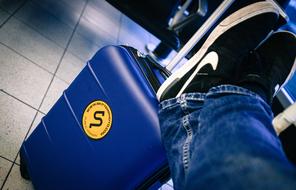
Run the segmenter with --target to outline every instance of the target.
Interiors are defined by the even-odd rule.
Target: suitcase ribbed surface
[[[134,59],[124,47],[109,46],[100,50],[87,64],[78,76],[64,93],[23,145],[22,150],[35,189],[72,189],[133,189],[137,187],[153,175],[166,164],[166,157],[161,143],[159,126],[157,114],[158,104],[154,93]],[[96,140],[89,138],[84,131],[82,125],[82,117],[87,106],[93,101],[104,101],[112,111],[112,124],[110,130],[102,139]]]

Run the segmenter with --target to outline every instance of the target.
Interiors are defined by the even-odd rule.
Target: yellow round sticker
[[[112,113],[110,107],[103,101],[98,100],[92,102],[88,105],[84,111],[82,121],[83,128],[88,137],[89,137],[93,139],[100,139],[104,137],[109,131],[111,127],[112,121]]]

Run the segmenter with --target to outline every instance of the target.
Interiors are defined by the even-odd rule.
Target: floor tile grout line
[[[7,95],[20,102],[21,103],[22,103],[31,108],[34,109],[34,110],[39,112],[43,114],[44,115],[45,115],[47,114],[42,111],[43,110],[38,109],[22,100],[13,95],[8,92],[7,93],[4,89],[0,89],[0,92],[2,92]],[[63,79],[58,78],[61,80]],[[67,84],[69,85],[68,82]]]
[[[39,32],[38,30],[28,24],[24,21],[20,19],[14,15],[13,16],[13,17],[27,26],[41,35],[47,39],[51,41],[63,49],[64,49],[66,48],[57,43],[53,40]],[[38,6],[42,8],[43,10],[44,8],[46,12],[58,20],[62,23],[66,25],[73,31],[75,27],[74,25],[74,27],[70,26],[66,23],[64,22],[56,16],[43,7],[38,3],[34,1],[29,1],[34,4],[36,5],[34,6]],[[81,11],[81,12],[84,11],[84,7]],[[29,0],[25,0],[27,1]]]
[[[7,92],[3,89],[1,89],[1,93],[2,92],[7,95],[15,99],[20,102],[33,109],[36,111],[40,111],[38,109],[29,104],[22,100]]]
[[[11,172],[13,167],[16,163],[16,161],[20,151],[20,148],[17,153],[15,158],[14,159],[13,163],[8,172],[6,176],[0,189],[1,190],[3,190],[5,184]],[[30,131],[31,128],[37,116],[38,112],[38,110],[36,110],[36,112],[31,123],[29,128],[26,134],[24,139],[23,140],[21,144],[23,144],[23,143],[27,136]]]
[[[41,114],[46,115],[46,113],[45,113],[41,110],[34,107],[22,100],[11,94],[7,92],[3,89],[0,89],[0,92],[2,92],[7,95],[13,98],[21,103],[22,103],[31,108],[35,110],[36,111],[40,112]]]
[[[1,187],[0,190],[3,190],[5,184],[11,172],[14,165],[14,162],[12,162],[12,164],[8,172],[6,173],[8,174],[4,177],[6,178],[4,179]]]
[[[16,155],[16,157],[15,157],[12,165],[9,171],[6,176],[4,181],[3,182],[2,186],[1,186],[0,190],[3,190],[5,183],[6,183],[9,176],[11,172],[13,167],[16,163],[16,161],[20,152],[20,147]],[[38,112],[37,110],[35,114],[35,115],[26,134],[24,139],[23,140],[21,144],[23,144],[23,143],[25,140],[30,131],[31,128],[37,116]]]
[[[64,47],[59,44],[52,39],[46,36],[39,31],[34,27],[28,24],[24,21],[14,15],[10,16],[12,17],[28,27],[33,30],[46,39],[50,41],[62,49],[65,49],[66,47]],[[99,29],[104,33],[106,34],[104,35],[108,35],[110,38],[115,39],[115,38],[109,35],[108,32],[104,31],[105,30]],[[79,32],[78,33],[78,34],[85,38],[87,40],[92,42],[92,41]],[[82,61],[84,61],[80,59],[82,58],[80,58],[76,55],[71,52],[70,53]],[[73,31],[75,27],[74,25],[74,28],[70,27],[72,30]],[[98,45],[96,42],[95,44],[98,46]],[[81,10],[84,11],[84,10],[85,9]],[[1,42],[0,42],[0,43],[4,44]],[[1,24],[0,27],[1,29]],[[67,44],[65,45],[67,46]],[[80,21],[80,18],[79,19]]]
[[[13,161],[12,164],[8,172],[7,173],[7,174],[4,180],[3,181],[2,185],[0,189],[1,190],[3,190],[5,184],[11,172],[14,165],[15,165]]]
[[[122,25],[123,15],[121,12],[120,17],[119,25],[120,23],[118,32],[117,36],[117,40],[116,43],[119,44],[119,39]]]
[[[97,44],[99,43],[93,41],[87,37],[87,36],[82,33],[78,31],[77,30],[77,34],[84,38],[84,39],[93,43],[97,46],[100,46],[100,44]],[[108,40],[114,40],[114,42],[117,41],[116,37],[109,35],[108,32],[105,31],[99,28],[96,29],[98,30],[102,30],[99,32],[103,32],[104,34],[104,36],[108,36]]]
[[[52,75],[55,74],[50,71],[41,66],[35,62],[33,61],[29,58],[23,55],[14,49],[10,47],[2,42],[0,42],[0,44],[4,46],[18,55],[30,62],[41,69],[47,72]]]
[[[0,44],[6,47],[15,53],[29,61],[40,68],[47,72],[51,74],[55,74],[54,73],[48,70],[42,66],[38,64],[34,61],[24,55],[16,50],[12,48],[4,43],[0,41]],[[29,25],[23,21],[16,17],[13,17],[16,19],[20,22],[22,23],[39,34],[43,37],[50,41],[64,50],[66,48],[61,46],[51,39],[41,33],[33,27]],[[71,51],[67,51],[67,53],[69,53],[75,57],[76,58],[83,62],[86,62],[86,60],[83,60]],[[86,38],[78,32],[82,37],[89,41],[92,41]],[[59,77],[58,78],[60,79],[68,83],[68,82],[63,79]],[[94,44],[98,45],[97,43]]]
[[[14,11],[13,12],[13,13],[9,15],[9,17],[0,25],[0,29],[13,17],[16,13],[17,12],[29,1],[27,0],[26,0]],[[2,190],[3,189],[6,182],[11,172],[15,162],[13,162],[8,172],[7,171],[7,176],[6,174],[4,181],[3,179],[3,183],[1,187],[0,186],[0,190]]]
[[[60,59],[56,69],[55,70],[53,79],[55,77],[58,70],[65,55],[69,47],[75,33],[77,29],[83,14],[85,10],[88,3],[88,0],[86,0],[85,4],[82,10],[78,20],[73,30],[67,43],[63,53]]]
[[[110,35],[110,31],[105,30],[105,27],[100,27],[100,25],[98,25],[94,24],[99,27],[97,29],[104,33],[104,37],[105,35],[108,36],[109,39],[115,40],[117,41],[118,34],[117,33],[116,37],[112,35]],[[85,21],[87,22],[91,24],[92,24],[92,22],[88,20],[86,15],[83,15],[82,18],[83,19],[87,20]],[[84,34],[78,31],[79,34],[84,37],[88,39]],[[100,12],[101,11],[96,8],[96,7],[92,7],[94,8],[96,12]],[[121,19],[122,14],[121,12],[117,10],[120,14],[120,18],[118,18]],[[113,7],[112,5],[107,2],[106,3],[112,6]],[[120,20],[119,20],[119,24],[120,24]]]
[[[46,96],[53,81],[55,77],[55,75],[57,71],[68,48],[76,30],[83,14],[85,9],[87,5],[89,0],[86,0],[85,4],[78,20],[78,21],[75,26],[69,40],[59,61],[57,68],[56,68],[52,78],[48,87],[46,91],[38,108],[38,110],[40,109],[43,102]],[[3,189],[6,182],[12,170],[12,169],[15,164],[20,151],[20,148],[8,173],[7,174],[0,189],[1,190]],[[25,137],[22,142],[23,145],[23,143],[27,137],[37,116],[38,112],[37,110],[36,113],[25,136]]]
[[[32,127],[37,117],[38,113],[38,111],[37,111],[34,116],[29,128],[26,134],[25,135],[25,136],[21,144],[22,145],[26,139],[28,135],[29,134]],[[13,163],[16,163],[17,158],[19,155],[21,147],[20,147],[15,158]]]
[[[79,57],[71,51],[68,50],[67,54],[68,53],[69,53],[73,55],[74,57],[75,55],[75,59],[76,58],[82,62],[85,63],[87,62],[87,60],[83,60],[83,59]]]
[[[9,171],[6,176],[5,180],[4,180],[2,185],[0,189],[1,190],[3,190],[5,183],[6,183],[9,176],[11,172],[13,167],[16,163],[16,161],[18,157],[20,152],[20,147],[16,155],[16,157],[15,157],[12,165]],[[31,128],[37,116],[38,112],[37,110],[35,114],[35,115],[26,134],[24,139],[21,144],[23,144],[23,143],[25,140],[30,131]]]
[[[104,27],[101,27],[97,25],[96,28],[98,30],[102,33],[104,33],[104,36],[109,37],[107,38],[114,40],[112,39],[116,40],[117,36],[116,34],[116,37],[112,35],[110,35],[110,31],[105,30]],[[88,39],[89,40],[85,34],[79,31],[77,31],[78,34]],[[92,24],[91,21],[88,21],[87,18],[86,19],[83,15],[82,18],[83,19],[87,20],[85,21],[87,22],[91,24]]]
[[[13,163],[13,161],[5,157],[0,155],[0,159],[4,159],[12,163]]]
[[[28,24],[24,21],[14,15],[10,16],[12,17],[28,27],[36,32],[46,39],[50,41],[62,49],[64,49],[67,47],[64,47],[59,44],[52,39],[46,36],[39,31],[34,27]],[[103,32],[106,35],[111,39],[113,39],[117,41],[117,45],[118,44],[118,40],[115,39],[115,38],[108,34],[108,32],[102,29],[100,29],[102,33]],[[92,41],[86,37],[82,33],[78,32],[77,32],[78,34],[87,40],[91,42],[92,42]],[[74,54],[75,53],[70,52],[71,54],[83,62],[87,60],[82,60],[81,58]],[[40,67],[48,71],[47,69],[41,66],[37,64],[38,63],[32,62],[38,65]],[[79,17],[79,22],[83,16],[83,13],[80,19]],[[19,53],[15,50],[13,49],[13,50],[19,54],[22,54],[20,53]],[[74,28],[70,27],[70,28],[74,30],[75,26],[76,27],[75,25]],[[98,46],[100,45],[98,44],[93,42],[95,44]],[[84,12],[85,8],[84,7],[82,11]],[[0,42],[1,44],[5,44],[2,42]],[[40,6],[39,4],[36,6]],[[55,16],[51,14],[51,16]],[[118,31],[118,35],[119,37],[119,33]],[[52,72],[49,71],[51,74]],[[35,2],[34,2],[35,4],[37,3]],[[59,21],[63,22],[60,20],[59,20]],[[47,9],[46,11],[48,12]],[[122,13],[121,16],[122,18]],[[63,23],[65,24],[64,21]],[[0,27],[1,29],[1,25]],[[120,24],[121,26],[121,23]]]
[[[37,110],[41,112],[42,113],[44,113],[40,111],[40,109],[51,86],[53,81],[56,76],[56,74],[63,59],[66,53],[70,43],[72,39],[78,25],[80,21],[82,15],[88,2],[88,0],[87,0],[85,4],[78,20],[73,30],[69,40],[65,49],[64,50],[64,51],[59,61],[57,68],[56,68],[51,80],[45,93],[39,106]],[[24,141],[27,137],[31,128],[32,128],[33,123],[35,120],[38,112],[37,112],[34,118],[24,139]],[[22,144],[24,142],[23,140]]]
[[[68,85],[72,84],[71,83],[70,81],[70,83],[64,79],[57,75],[55,75],[55,77],[64,82]],[[73,80],[74,80],[74,79],[73,78]]]
[[[28,24],[22,20],[15,16],[13,16],[13,18],[25,25],[32,30],[33,30],[40,35],[46,39],[50,41],[56,45],[60,48],[63,49],[64,49],[66,48],[62,46],[50,38],[46,36],[39,31],[35,28]],[[73,30],[72,27],[71,29]]]
[[[25,0],[16,10],[12,12],[6,20],[0,25],[0,29],[13,17],[16,13],[17,12],[29,1],[27,0]]]
[[[0,44],[4,46],[18,55],[30,62],[39,68],[43,70],[52,75],[54,75],[54,73],[48,70],[36,63],[34,61],[18,52],[14,49],[10,47],[2,42],[0,42]],[[56,75],[56,77],[68,84],[70,83],[68,82],[64,79]],[[69,53],[74,56],[81,61],[83,61],[77,57],[77,56],[70,52],[66,52]]]
[[[73,30],[75,26],[70,26],[70,25],[66,23],[57,16],[51,12],[47,9],[43,7],[41,6],[43,5],[41,5],[37,2],[33,0],[30,2],[32,3],[36,6],[40,7],[47,12],[47,13],[55,18],[61,22],[66,25]]]
[[[33,27],[29,25],[22,20],[18,18],[13,15],[11,16],[13,17],[17,20],[25,25],[39,34],[43,37],[52,42],[56,45],[60,47],[61,49],[65,49],[65,47],[62,47],[62,46],[58,44],[54,41],[41,33]],[[53,74],[53,73],[49,71],[45,68],[44,68],[28,58],[20,53],[14,49],[10,47],[2,42],[0,42],[3,45],[7,47],[11,50],[25,58],[29,60],[33,63],[52,74]],[[70,53],[78,59],[82,61],[86,61],[84,60],[82,60],[76,55],[71,52],[67,52]],[[74,30],[73,26],[72,28],[71,26],[72,31]],[[2,10],[6,12],[8,11]],[[19,10],[18,8],[17,11]],[[0,27],[1,29],[1,24]],[[29,0],[25,0],[27,1]]]
[[[66,48],[62,46],[56,42],[52,39],[46,36],[39,31],[35,28],[28,24],[24,21],[13,15],[12,17],[18,21],[25,25],[32,30],[33,30],[46,39],[50,41],[59,47],[59,48],[64,49]],[[0,42],[1,44],[5,44],[2,42]],[[73,32],[73,28],[71,28],[72,30]],[[1,29],[1,25],[0,27]]]

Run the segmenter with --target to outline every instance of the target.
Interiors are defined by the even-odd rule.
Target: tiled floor
[[[19,148],[23,141],[28,136],[59,97],[83,67],[85,62],[101,47],[111,44],[128,44],[145,53],[145,44],[150,43],[158,44],[158,40],[138,25],[111,6],[103,0],[0,0],[0,124],[0,189],[20,190],[33,189],[32,184],[21,178],[19,171]],[[161,189],[173,189],[171,181]]]

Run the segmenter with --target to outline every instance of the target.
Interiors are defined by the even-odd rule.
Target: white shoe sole
[[[272,3],[263,1],[264,2],[258,2],[247,6],[235,12],[226,18],[214,29],[200,49],[192,58],[179,69],[175,72],[162,84],[157,92],[157,98],[159,101],[162,95],[170,86],[174,84],[179,80],[188,72],[199,63],[204,56],[208,49],[215,41],[215,40],[225,32],[234,26],[244,21],[257,15],[269,12],[272,12],[278,15],[279,14],[278,10]],[[197,73],[199,72],[200,68],[197,68],[194,72],[186,82],[183,86],[179,92],[176,97],[180,96]]]

